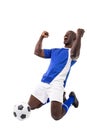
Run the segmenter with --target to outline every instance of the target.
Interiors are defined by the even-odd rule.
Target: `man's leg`
[[[34,109],[39,108],[43,105],[37,98],[32,95],[31,95],[29,100],[28,103],[32,111]]]
[[[69,94],[69,98],[66,100],[65,101],[63,104],[57,101],[52,101],[51,104],[51,116],[54,118],[52,119],[58,120],[62,118],[67,112],[70,106],[73,105],[76,109],[78,107],[79,103],[76,96],[74,92],[72,92]]]
[[[70,106],[73,105],[76,109],[79,105],[79,102],[74,92],[70,92],[68,100],[67,100],[63,103],[63,107],[66,111],[67,112]]]
[[[57,101],[52,101],[51,104],[51,115],[54,120],[58,120],[62,118],[66,113],[65,109],[62,108],[62,103],[61,103]]]

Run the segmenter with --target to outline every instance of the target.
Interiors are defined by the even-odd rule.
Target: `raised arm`
[[[83,30],[85,29],[79,29],[81,28],[77,29],[76,38],[76,39],[73,43],[71,49],[71,58],[74,59],[78,58],[80,54],[81,42],[81,38],[82,38],[85,31]]]
[[[48,37],[49,35],[50,34],[46,31],[43,31],[35,47],[34,54],[40,57],[44,57],[44,52],[42,48],[42,43],[43,39]]]

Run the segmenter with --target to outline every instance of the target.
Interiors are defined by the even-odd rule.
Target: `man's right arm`
[[[34,54],[40,57],[43,57],[44,59],[44,50],[42,48],[42,43],[43,39],[48,37],[49,35],[50,34],[46,31],[42,32],[42,33],[35,47]]]

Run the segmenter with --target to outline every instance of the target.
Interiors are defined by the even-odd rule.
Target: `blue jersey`
[[[50,83],[55,82],[62,82],[62,83],[65,88],[66,81],[70,71],[71,67],[76,61],[71,59],[70,54],[70,49],[66,48],[56,48],[52,49],[44,49],[44,52],[45,58],[51,58],[50,64],[46,72],[43,76],[41,80],[42,82],[50,84]]]

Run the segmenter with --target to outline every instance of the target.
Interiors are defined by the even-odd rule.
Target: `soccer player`
[[[77,100],[76,94],[72,91],[71,93],[70,91],[69,98],[66,100],[64,97],[64,89],[66,85],[66,82],[72,66],[75,64],[80,54],[81,42],[81,38],[82,38],[85,31],[84,30],[84,29],[79,28],[76,33],[70,30],[71,31],[67,31],[64,37],[64,48],[43,49],[42,48],[42,42],[44,38],[48,38],[49,34],[47,31],[43,31],[35,47],[35,49],[34,54],[40,57],[48,59],[48,58],[52,59],[50,60],[50,64],[47,70],[44,74],[40,82],[35,90],[31,95],[29,99],[28,103],[31,109],[32,110],[38,108],[39,108],[47,102],[49,98],[51,105],[51,117],[52,115],[53,119],[58,120],[62,118],[67,112],[70,106],[72,105],[76,108],[78,107],[79,103],[78,98]]]

